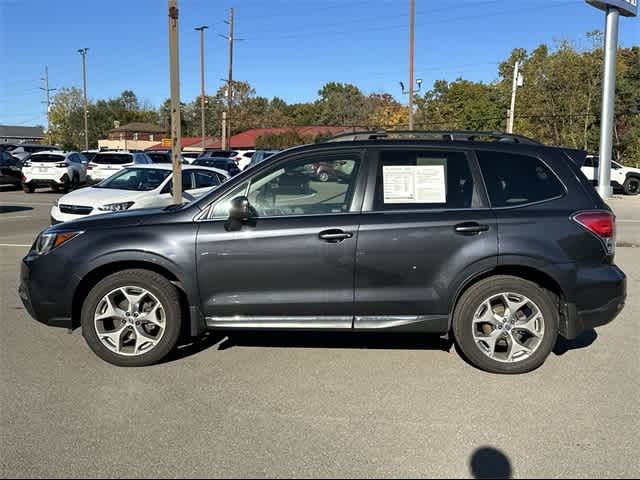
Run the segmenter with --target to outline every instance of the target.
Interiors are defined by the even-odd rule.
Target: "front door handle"
[[[489,230],[489,226],[480,224],[476,222],[469,222],[465,223],[459,224],[455,226],[455,232],[464,235],[475,235]]]
[[[330,243],[337,243],[342,241],[353,237],[353,233],[344,231],[340,229],[329,229],[331,230],[326,230],[319,233],[318,237],[323,240]]]

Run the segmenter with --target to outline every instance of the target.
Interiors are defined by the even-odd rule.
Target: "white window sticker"
[[[444,165],[419,165],[417,166],[383,166],[384,203],[392,204],[397,203],[446,203],[446,194],[445,171]]]

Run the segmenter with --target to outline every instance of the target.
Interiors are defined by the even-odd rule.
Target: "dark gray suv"
[[[97,216],[51,227],[40,234],[22,264],[20,295],[31,316],[49,325],[72,328],[80,324],[88,345],[104,360],[123,367],[155,364],[174,349],[181,335],[198,336],[208,329],[253,329],[427,332],[452,335],[465,357],[478,368],[501,373],[520,373],[539,367],[554,347],[558,334],[570,339],[589,329],[612,321],[623,308],[626,296],[625,274],[614,264],[615,217],[579,170],[586,153],[545,146],[521,137],[495,134],[412,134],[391,138],[377,133],[286,150],[237,176],[200,199],[186,205]],[[323,182],[316,174],[317,164],[328,165],[340,173]]]

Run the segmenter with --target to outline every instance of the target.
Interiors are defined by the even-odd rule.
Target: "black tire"
[[[52,183],[51,188],[53,192],[58,192],[59,190],[59,186],[55,184],[53,184]]]
[[[558,332],[558,309],[554,302],[552,295],[537,284],[518,277],[503,275],[496,275],[482,280],[471,286],[460,298],[454,312],[453,321],[453,333],[454,339],[461,352],[471,364],[483,370],[494,373],[513,374],[525,373],[535,369],[542,365],[554,347]],[[485,300],[504,291],[526,296],[538,306],[543,316],[544,322],[544,332],[542,340],[537,348],[528,358],[518,361],[507,363],[495,360],[484,353],[476,343],[473,336],[473,318],[477,310]]]
[[[625,181],[623,185],[623,189],[625,194],[630,195],[636,195],[640,194],[640,177],[628,177]]]
[[[63,180],[63,184],[59,187],[62,191],[64,193],[68,193],[70,190],[71,186],[71,182],[68,176],[65,175]]]
[[[35,187],[33,185],[27,184],[22,184],[23,191],[26,193],[32,193],[35,191]]]
[[[79,177],[77,173],[76,172],[73,176],[73,177],[70,188],[72,190],[76,190],[79,186],[80,182],[79,181]]]
[[[81,312],[82,333],[87,343],[94,353],[107,362],[118,366],[133,367],[148,366],[158,362],[174,349],[180,336],[182,320],[182,312],[177,290],[163,275],[147,270],[135,269],[121,271],[108,276],[96,284],[91,290],[84,301]],[[104,296],[113,290],[124,286],[135,286],[144,288],[154,295],[162,304],[166,313],[165,331],[163,336],[155,347],[149,351],[136,356],[128,356],[120,355],[108,349],[100,340],[94,326],[94,314],[99,303]]]

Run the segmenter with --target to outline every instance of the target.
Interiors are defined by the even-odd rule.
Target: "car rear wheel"
[[[83,335],[90,348],[103,360],[118,366],[145,366],[154,364],[163,359],[176,345],[181,330],[181,311],[178,294],[175,287],[162,275],[148,270],[132,269],[115,273],[100,281],[89,293],[82,307],[81,318]]]
[[[32,193],[35,191],[35,187],[33,185],[27,184],[23,184],[22,187],[24,192],[27,193]]]
[[[558,312],[549,293],[534,283],[514,276],[495,276],[483,280],[470,287],[463,295],[455,309],[453,321],[453,332],[456,343],[466,358],[474,365],[486,371],[497,373],[524,373],[539,367],[545,360],[552,350],[557,338]]]
[[[327,182],[329,179],[329,175],[327,172],[323,171],[318,174],[318,177],[321,182]]]
[[[625,194],[630,195],[638,195],[640,192],[640,178],[636,177],[629,177],[624,181],[623,187]]]

